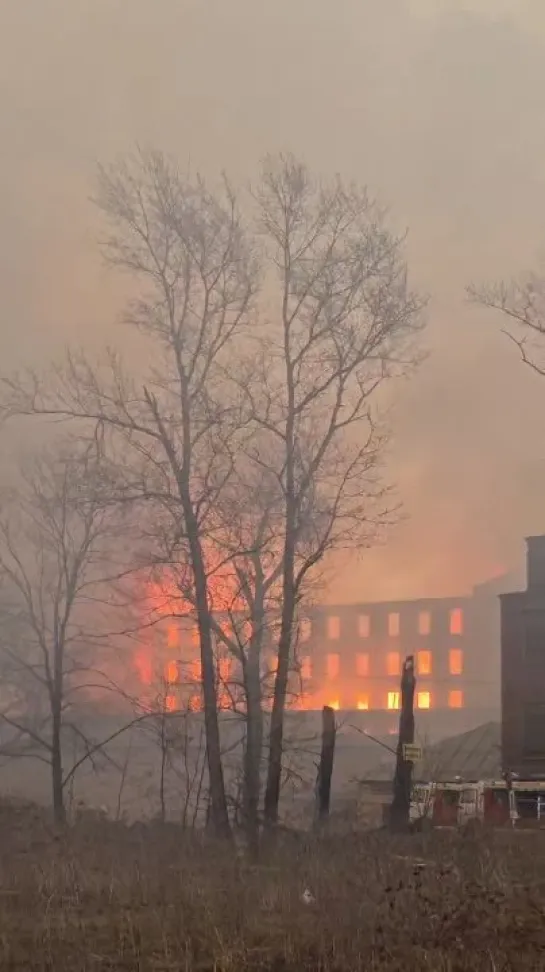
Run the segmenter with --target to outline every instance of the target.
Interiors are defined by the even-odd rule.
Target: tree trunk
[[[329,706],[324,706],[322,713],[322,740],[321,753],[317,779],[316,792],[315,825],[319,826],[325,820],[329,817],[330,808],[331,782],[334,763],[334,758],[336,735],[335,711]]]
[[[222,760],[217,702],[216,675],[212,643],[212,633],[208,605],[203,609],[199,608],[200,597],[197,592],[197,615],[200,639],[201,661],[207,760],[209,780],[211,824],[216,835],[220,837],[230,837],[231,832],[225,788]],[[206,603],[206,592],[203,597]]]
[[[413,762],[404,759],[404,745],[414,744],[414,696],[415,688],[414,659],[411,654],[405,660],[403,667],[401,682],[401,705],[398,744],[397,748],[393,798],[390,814],[390,825],[393,830],[399,831],[408,830],[410,819],[410,806]]]
[[[246,742],[244,756],[243,795],[243,809],[244,825],[250,851],[253,857],[257,856],[259,845],[259,807],[261,787],[261,764],[263,740],[263,714],[261,702],[261,689],[259,665],[260,657],[260,644],[251,644],[246,665],[245,680],[247,716],[246,721]]]
[[[57,826],[63,826],[66,821],[66,817],[64,801],[61,737],[61,730],[60,707],[55,707],[52,719],[52,747],[51,758],[52,790],[54,821]]]
[[[294,568],[294,547],[292,535],[287,534],[284,555],[284,572],[281,628],[278,649],[277,671],[275,681],[270,726],[268,770],[264,807],[265,824],[271,826],[277,823],[280,794],[282,766],[284,717],[287,692],[292,634],[295,613]]]

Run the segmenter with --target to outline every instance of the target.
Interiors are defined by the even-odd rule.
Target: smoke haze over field
[[[340,0],[157,0],[48,0],[4,3],[0,10],[0,213],[1,356],[3,370],[24,363],[41,365],[68,341],[98,347],[109,338],[124,286],[101,268],[96,245],[100,223],[89,201],[96,161],[111,161],[138,142],[176,154],[182,164],[215,175],[224,167],[238,178],[252,177],[264,152],[288,149],[303,157],[314,170],[360,180],[390,207],[395,226],[409,229],[408,249],[413,282],[430,295],[429,357],[416,377],[396,389],[391,470],[409,517],[385,545],[340,572],[327,597],[342,600],[455,593],[511,564],[520,555],[524,533],[545,531],[545,384],[521,366],[493,318],[466,305],[463,288],[470,281],[523,271],[545,251],[545,7],[541,0]]]

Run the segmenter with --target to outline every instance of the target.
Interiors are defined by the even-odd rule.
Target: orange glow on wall
[[[449,708],[463,708],[464,703],[463,694],[462,690],[449,690],[448,702]]]
[[[363,711],[367,711],[369,708],[369,701],[368,696],[361,696],[357,703],[357,709]]]
[[[134,662],[141,684],[149,687],[153,681],[153,667],[150,652],[146,649],[141,649],[136,652],[134,659]]]
[[[450,634],[455,635],[463,635],[463,612],[461,608],[455,608],[450,611],[449,622],[449,626]]]
[[[400,675],[400,667],[401,665],[399,652],[389,652],[386,657],[386,668],[388,676],[396,676]]]
[[[165,677],[168,684],[174,684],[178,681],[179,675],[178,663],[174,660],[172,660],[167,663],[165,673]]]
[[[178,625],[174,624],[169,624],[167,631],[167,646],[169,650],[173,651],[179,648],[179,629]]]
[[[463,672],[463,652],[459,649],[451,649],[449,652],[449,670],[451,675],[461,675]]]
[[[368,638],[370,635],[370,616],[367,614],[360,614],[358,618],[358,631],[359,637],[364,638]]]
[[[369,655],[366,653],[358,653],[356,656],[356,674],[360,677],[367,677],[369,674]]]
[[[417,692],[417,707],[420,709],[429,709],[431,706],[431,699],[430,692],[427,691]]]
[[[387,696],[387,708],[390,710],[396,710],[400,708],[400,692],[389,692]]]
[[[218,672],[219,678],[222,683],[227,683],[230,677],[232,668],[232,660],[228,657],[224,657],[219,659],[218,664]]]
[[[339,675],[340,667],[340,658],[339,654],[328,654],[326,660],[326,670],[328,678],[335,678]]]
[[[308,656],[304,656],[301,660],[301,667],[300,665],[301,677],[305,680],[309,680],[312,676],[312,669],[311,658]]]
[[[333,640],[337,640],[340,638],[340,634],[341,626],[339,617],[330,615],[327,619],[327,635],[328,639]]]
[[[417,653],[417,658],[418,674],[423,676],[427,675],[431,675],[432,669],[432,652],[424,650]]]
[[[310,618],[300,618],[298,626],[298,634],[300,642],[305,642],[309,640],[311,636],[312,632],[312,624]]]
[[[340,706],[340,703],[338,699],[326,703],[331,708],[335,710],[339,710]]]
[[[198,658],[192,660],[190,664],[190,677],[193,681],[197,682],[201,682],[202,678],[201,664],[201,660]]]

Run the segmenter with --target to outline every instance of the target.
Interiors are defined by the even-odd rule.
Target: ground
[[[545,968],[545,836],[507,833],[471,838],[445,833],[392,838],[383,832],[315,837],[284,833],[274,850],[266,849],[256,865],[225,847],[167,825],[133,826],[96,821],[83,822],[61,835],[54,832],[42,810],[6,805],[0,808],[0,970],[26,972],[241,972],[263,970],[279,972],[353,972],[358,969],[433,972],[535,970]]]

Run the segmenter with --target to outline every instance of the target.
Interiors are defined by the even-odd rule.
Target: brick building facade
[[[449,712],[482,716],[481,721],[498,716],[500,704],[500,619],[497,595],[507,582],[502,578],[475,588],[470,596],[332,606],[315,608],[301,623],[298,651],[306,693],[314,708],[328,703],[339,709],[372,712],[396,712],[399,707],[399,684],[402,661],[407,654],[414,654],[417,679],[415,706],[423,713]],[[452,725],[466,725],[466,719],[454,719]],[[472,716],[468,724],[476,723]]]

